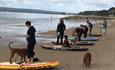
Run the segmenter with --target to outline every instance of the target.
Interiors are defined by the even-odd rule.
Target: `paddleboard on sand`
[[[92,34],[91,37],[99,37],[103,35],[100,34]],[[90,36],[90,35],[89,34],[89,36]]]
[[[98,38],[96,37],[85,37],[87,38],[81,37],[81,40],[84,41],[98,41]]]
[[[16,64],[14,61],[11,65],[9,62],[1,62],[0,65],[0,70],[33,70],[44,69],[48,69],[57,67],[60,63],[59,61],[45,61],[41,62],[38,62],[30,64],[23,63],[21,64]]]
[[[78,43],[74,43],[75,45],[84,46],[94,45],[96,44],[92,42],[88,42],[82,41]],[[53,41],[51,41],[52,44],[56,44],[57,46],[57,43]]]
[[[52,44],[57,44],[57,42],[51,41]],[[61,44],[60,42],[59,44]]]
[[[95,45],[95,43],[91,42],[86,42],[82,41],[79,43],[74,43],[77,45],[84,46]]]
[[[42,48],[47,49],[55,50],[68,51],[87,51],[89,49],[85,47],[64,47],[60,45],[52,45],[54,46],[50,45],[41,45]]]
[[[85,37],[87,38],[81,37],[81,41],[98,41],[98,38],[96,37]],[[77,36],[69,36],[68,38],[69,40],[74,41],[76,37]]]

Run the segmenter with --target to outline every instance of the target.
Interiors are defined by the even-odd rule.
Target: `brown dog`
[[[11,51],[11,55],[9,61],[11,63],[12,63],[12,59],[16,53],[17,54],[21,57],[21,64],[23,62],[23,58],[25,63],[26,61],[26,53],[27,49],[25,48],[11,48],[11,46],[10,45],[14,42],[10,42],[9,45],[9,47]]]
[[[90,67],[92,58],[92,56],[90,52],[88,52],[84,55],[83,66],[84,64],[86,68],[89,67]]]

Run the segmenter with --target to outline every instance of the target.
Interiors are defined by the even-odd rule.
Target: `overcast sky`
[[[77,13],[81,11],[92,10],[96,10],[109,9],[111,7],[115,7],[115,0],[0,0],[0,7],[6,7],[21,8],[36,9],[46,10],[51,11],[55,11],[70,12]]]

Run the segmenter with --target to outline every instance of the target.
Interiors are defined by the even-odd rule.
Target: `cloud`
[[[20,8],[24,8],[39,9],[53,11],[57,11],[72,12],[78,12],[88,10],[94,10],[107,9],[111,7],[115,7],[115,0],[0,0],[0,6],[11,7]]]
[[[93,8],[98,10],[99,9],[107,9],[111,7],[114,7],[115,5],[115,0],[87,0],[89,1],[84,0],[83,2],[84,6],[85,4],[87,8],[88,7],[90,10],[92,8],[93,11]]]
[[[73,3],[75,1],[73,0],[52,0],[53,3],[65,3],[63,4],[69,3]]]

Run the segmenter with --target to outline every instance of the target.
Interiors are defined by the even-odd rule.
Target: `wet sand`
[[[115,34],[114,30],[115,26],[115,20],[109,20],[108,23],[109,24],[111,25],[108,27],[108,29],[105,39],[103,39],[103,36],[99,37],[99,41],[95,42],[95,46],[85,46],[89,48],[89,52],[91,52],[92,56],[91,68],[84,68],[83,65],[83,58],[84,54],[88,51],[85,52],[73,51],[61,51],[47,50],[40,47],[40,45],[43,43],[37,41],[37,43],[34,50],[36,54],[37,57],[42,61],[52,60],[56,60],[60,61],[60,65],[59,66],[56,70],[114,70],[115,68]],[[8,35],[1,34],[0,43],[0,62],[7,61],[9,60],[10,55],[10,51],[8,47],[8,43],[11,41],[12,41],[16,42],[11,46],[14,47],[26,47],[26,41],[19,41],[15,39],[12,37],[8,37]],[[94,25],[93,34],[99,34],[100,32],[100,28],[99,24]],[[55,31],[48,31],[50,32],[40,33],[43,35],[51,35],[52,37],[56,35]],[[71,35],[73,29],[74,31],[74,28],[73,28],[71,28],[67,30],[65,34],[67,35]]]

